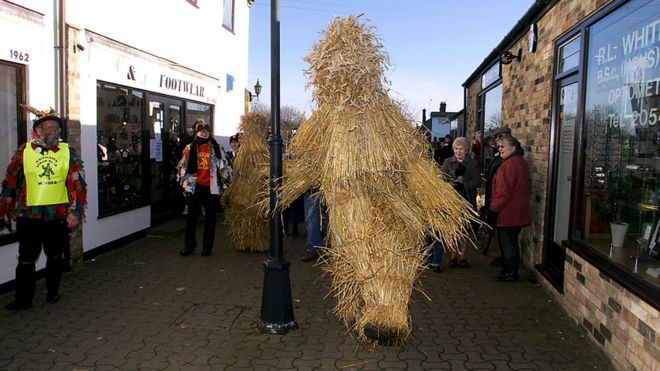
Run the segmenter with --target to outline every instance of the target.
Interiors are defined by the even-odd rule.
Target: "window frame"
[[[222,27],[231,32],[234,33],[235,27],[235,0],[223,0],[223,8],[222,23]],[[227,19],[227,15],[225,12],[225,5],[227,1],[231,2],[231,15],[229,19]],[[228,25],[225,21],[228,21],[232,24]]]
[[[478,102],[477,109],[478,125],[478,129],[482,134],[482,141],[480,159],[480,163],[479,165],[482,173],[487,174],[489,164],[486,164],[486,159],[485,152],[487,145],[485,128],[486,126],[486,119],[485,115],[486,99],[488,93],[503,85],[502,72],[502,66],[499,60],[494,62],[484,71],[490,71],[494,66],[499,65],[499,77],[493,80],[481,90],[477,96]],[[482,86],[482,81],[480,81],[480,86]],[[502,109],[500,105],[500,114]],[[499,101],[503,101],[501,97]]]
[[[7,61],[0,60],[0,65],[6,66],[15,69],[16,73],[16,108],[15,106],[17,120],[16,121],[17,128],[16,133],[16,143],[17,149],[23,143],[27,142],[27,127],[28,115],[26,111],[21,108],[19,104],[23,103],[23,104],[27,103],[27,67],[24,65]],[[17,242],[18,238],[16,231],[14,229],[14,233],[0,235],[0,246],[2,246]],[[4,175],[5,167],[2,171]]]

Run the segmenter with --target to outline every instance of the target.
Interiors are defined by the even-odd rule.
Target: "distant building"
[[[451,128],[452,117],[458,113],[456,112],[450,112],[446,111],[446,103],[442,102],[439,107],[439,111],[432,111],[429,118],[427,120],[424,114],[423,121],[422,130],[427,133],[430,133],[429,141],[432,141],[434,137],[439,139],[450,133],[451,135],[452,127]]]

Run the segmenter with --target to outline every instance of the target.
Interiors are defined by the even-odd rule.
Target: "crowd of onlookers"
[[[486,146],[482,145],[481,132],[477,131],[471,143],[464,136],[453,139],[449,134],[440,140],[433,138],[430,148],[433,158],[441,168],[446,179],[453,187],[479,214],[484,224],[481,235],[487,242],[483,249],[486,251],[495,232],[502,256],[493,259],[492,265],[502,266],[501,275],[495,279],[505,282],[517,282],[520,259],[520,249],[518,237],[522,228],[530,224],[531,214],[528,196],[528,166],[523,156],[524,151],[518,140],[512,136],[509,128],[501,127],[490,131],[486,137]],[[452,252],[448,266],[467,268],[468,264],[466,255],[469,239],[476,241],[479,227],[475,222],[469,232],[470,236],[463,241],[456,252]],[[426,240],[429,250],[428,264],[437,272],[441,271],[443,248],[440,241],[435,241],[430,237]],[[483,156],[489,160],[482,163],[482,156],[487,150],[493,152]]]

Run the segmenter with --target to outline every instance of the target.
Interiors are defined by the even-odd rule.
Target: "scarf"
[[[196,137],[192,143],[191,143],[188,160],[186,171],[186,173],[192,175],[196,174],[198,169],[197,152],[198,145],[206,145],[210,142],[213,150],[213,154],[218,157],[220,153],[219,145],[214,138],[209,138],[207,139]]]

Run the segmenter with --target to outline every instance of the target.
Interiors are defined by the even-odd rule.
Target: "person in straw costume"
[[[309,119],[302,124],[291,144],[292,159],[285,169],[282,184],[280,203],[285,207],[307,190],[318,188],[324,204],[328,206],[330,248],[324,249],[324,269],[332,275],[331,290],[337,301],[334,313],[353,330],[361,341],[388,345],[405,343],[411,331],[408,306],[413,287],[425,264],[426,252],[422,247],[427,233],[443,243],[446,249],[454,250],[465,236],[470,222],[478,219],[466,201],[446,182],[425,149],[423,136],[410,125],[399,107],[388,95],[384,75],[389,63],[380,41],[371,27],[359,22],[359,15],[335,19],[323,33],[324,37],[305,59],[310,64],[307,71],[316,107]]]
[[[269,124],[266,116],[260,113],[248,113],[241,118],[240,128],[242,132],[240,148],[233,163],[233,179],[222,197],[223,204],[226,204],[225,218],[232,247],[238,250],[256,252],[265,252],[269,250],[269,225],[263,215],[255,205],[263,198],[268,189],[269,159],[269,152],[267,138]]]

